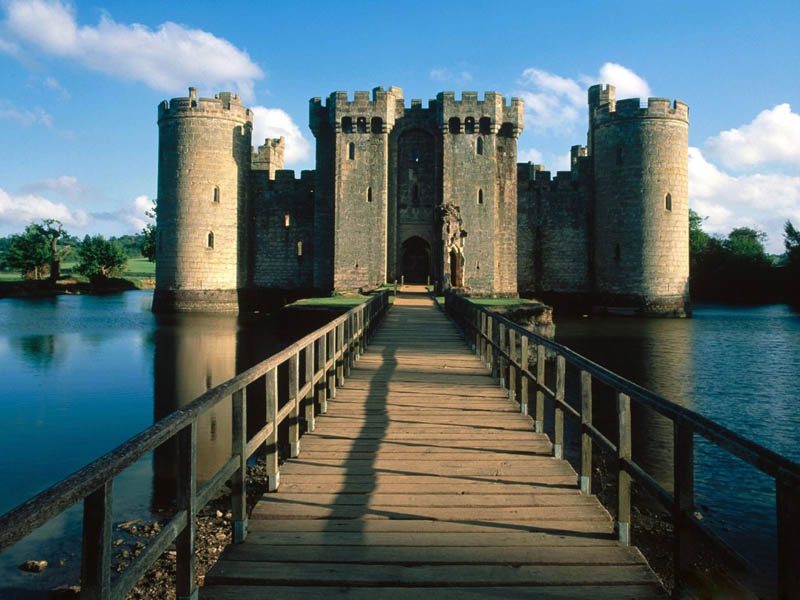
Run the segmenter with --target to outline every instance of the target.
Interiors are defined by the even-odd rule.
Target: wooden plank
[[[311,504],[283,504],[279,503],[271,504],[262,501],[255,506],[251,514],[251,519],[412,519],[416,520],[425,519],[493,522],[497,521],[514,520],[524,521],[554,519],[593,521],[607,521],[607,516],[598,510],[588,510],[583,506],[557,506],[493,507],[490,512],[484,507],[447,507],[359,506],[319,506]]]
[[[537,506],[594,506],[598,503],[595,498],[581,494],[576,490],[567,490],[572,493],[505,494],[478,494],[474,493],[458,494],[428,494],[420,493],[414,494],[358,493],[318,494],[311,495],[300,493],[265,494],[260,501],[265,506],[273,504],[297,503],[306,504],[312,502],[318,505],[332,506],[353,505],[357,506],[438,507],[460,507],[499,506],[514,507]]]
[[[390,543],[382,546],[374,545],[335,545],[326,540],[320,545],[273,546],[267,543],[251,543],[246,546],[234,545],[225,550],[220,559],[226,561],[247,561],[297,563],[324,562],[367,564],[424,565],[442,564],[529,565],[637,565],[645,564],[643,557],[635,549],[615,546],[581,547],[548,546],[540,547],[526,545],[505,547],[499,546],[487,547],[483,545],[481,537],[473,536],[456,546],[432,546],[412,545],[396,547]]]
[[[396,548],[410,546],[419,548],[426,547],[476,547],[476,542],[483,548],[511,547],[536,548],[566,547],[573,548],[596,547],[619,549],[618,543],[609,536],[560,536],[539,532],[500,531],[458,532],[375,532],[337,531],[257,531],[252,532],[247,545],[261,544],[275,546],[318,546],[328,544],[337,546],[388,547]],[[636,551],[633,547],[624,550]]]
[[[461,495],[472,494],[500,494],[504,495],[546,493],[551,494],[575,494],[574,478],[562,478],[555,483],[532,484],[514,484],[503,481],[490,482],[464,481],[457,483],[437,483],[435,479],[425,483],[378,483],[368,480],[358,481],[350,480],[337,483],[327,482],[323,483],[309,478],[298,478],[296,484],[289,477],[285,477],[282,483],[282,491],[301,494],[339,494],[362,493],[385,494],[456,494]]]
[[[583,597],[595,600],[641,600],[645,598],[667,598],[662,589],[655,584],[645,585],[549,586],[459,587],[364,587],[352,588],[332,586],[304,586],[300,587],[215,585],[202,589],[200,597],[210,600],[249,600],[253,598],[268,598],[272,600],[305,600],[334,597],[349,600],[416,600],[420,598],[435,598],[439,600],[484,600],[488,598],[503,598],[511,600],[570,600]]]
[[[451,584],[470,585],[535,585],[628,584],[654,583],[658,580],[646,565],[595,566],[533,565],[508,566],[504,565],[473,565],[409,566],[401,568],[391,565],[361,565],[356,570],[349,564],[329,563],[315,563],[301,564],[278,562],[232,561],[220,560],[206,577],[207,583],[216,584],[240,582],[249,585],[269,584],[288,585],[301,581],[305,584],[332,584],[351,586],[384,584],[389,585],[434,585],[439,586]]]
[[[251,520],[249,524],[251,532],[324,532],[328,533],[341,532],[365,534],[376,532],[393,533],[411,533],[418,536],[427,533],[480,533],[484,535],[504,533],[521,533],[525,532],[542,533],[552,537],[577,538],[582,540],[599,538],[615,540],[611,517],[606,513],[606,519],[596,521],[552,519],[537,521],[508,520],[503,522],[494,522],[479,520],[469,522],[422,520],[349,520],[345,519],[335,520],[309,519],[305,520],[287,519],[261,520]]]

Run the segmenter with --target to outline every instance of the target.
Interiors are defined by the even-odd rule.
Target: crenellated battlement
[[[594,124],[599,125],[621,119],[671,119],[683,121],[688,123],[689,117],[689,111],[687,103],[677,100],[672,101],[666,98],[656,98],[650,97],[646,107],[642,107],[639,98],[626,99],[597,106],[594,111]]]
[[[283,186],[291,184],[307,186],[309,185],[313,186],[315,174],[315,170],[301,170],[299,178],[297,175],[295,170],[289,169],[280,169],[275,171],[275,177],[269,181],[270,183]]]
[[[284,136],[279,138],[265,139],[265,144],[258,146],[257,150],[251,150],[251,169],[255,171],[268,171],[270,179],[274,177],[276,171],[283,169],[286,141]]]
[[[213,98],[199,98],[196,87],[189,87],[189,97],[174,98],[169,101],[165,100],[158,105],[158,120],[176,118],[199,116],[220,118],[252,123],[253,117],[252,111],[241,103],[240,95],[229,92],[220,92]]]
[[[482,133],[501,133],[517,137],[521,134],[524,124],[524,107],[523,102],[520,98],[512,97],[507,104],[502,94],[492,91],[484,92],[484,100],[479,100],[477,92],[466,91],[461,93],[461,100],[456,100],[454,92],[447,91],[438,93],[435,102],[435,106],[440,126],[444,132],[449,131],[455,133],[457,127],[459,132],[465,132],[465,124],[469,118],[477,124],[483,119],[489,119],[482,128]],[[431,108],[434,108],[434,102],[431,102]],[[480,127],[474,131],[479,132]]]
[[[398,113],[398,106],[402,106],[403,89],[390,85],[386,91],[383,87],[373,88],[372,93],[365,91],[355,91],[351,101],[347,91],[336,91],[329,95],[323,105],[321,97],[311,98],[309,106],[309,125],[316,136],[324,124],[330,125],[335,132],[354,133],[388,133],[393,125],[397,116],[402,116],[402,111]],[[363,119],[363,126],[359,127],[359,119]],[[380,131],[373,131],[376,127],[380,127]]]

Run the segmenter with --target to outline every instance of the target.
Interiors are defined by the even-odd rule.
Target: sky
[[[597,82],[617,85],[617,98],[655,96],[681,99],[690,106],[689,152],[690,206],[705,218],[706,232],[725,234],[739,225],[759,229],[768,234],[767,250],[783,253],[782,224],[788,219],[800,227],[800,2],[745,2],[519,2],[334,2],[229,3],[209,2],[66,2],[62,0],[0,0],[0,236],[20,231],[34,219],[57,218],[75,235],[136,233],[144,226],[157,186],[157,106],[163,99],[186,96],[189,85],[197,86],[202,97],[230,89],[254,110],[254,144],[281,135],[287,137],[286,169],[314,169],[314,139],[308,127],[308,99],[338,90],[356,91],[391,85],[402,87],[408,105],[413,97],[426,102],[440,91],[496,91],[525,101],[525,128],[519,140],[519,160],[543,164],[550,170],[568,169],[569,147],[586,143],[586,88]]]

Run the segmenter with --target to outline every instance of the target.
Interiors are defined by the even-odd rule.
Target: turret
[[[372,92],[356,91],[351,101],[347,92],[339,91],[330,95],[324,105],[318,97],[310,101],[310,126],[317,140],[317,181],[315,187],[315,221],[316,225],[315,246],[314,287],[330,290],[370,286],[386,282],[388,207],[388,137],[398,116],[397,109],[402,107],[402,89],[377,87]]]
[[[591,114],[590,151],[595,179],[594,250],[595,288],[600,304],[607,307],[628,309],[640,314],[684,316],[690,312],[688,289],[689,266],[688,243],[688,106],[682,102],[650,97],[646,108],[641,107],[639,98],[614,101],[613,87],[593,86],[588,93]]]
[[[523,102],[513,97],[507,105],[502,95],[496,92],[486,92],[482,101],[476,92],[463,92],[459,101],[453,92],[441,92],[436,97],[437,120],[442,134],[442,186],[444,203],[458,206],[462,230],[467,233],[461,241],[445,234],[443,264],[444,280],[454,287],[463,287],[478,295],[517,295],[517,185],[516,144],[523,127]]]
[[[237,291],[246,283],[247,186],[251,155],[252,113],[241,102],[238,95],[223,91],[212,98],[198,98],[196,88],[190,88],[188,97],[161,102],[158,109],[159,143],[156,284],[153,311],[238,311]]]

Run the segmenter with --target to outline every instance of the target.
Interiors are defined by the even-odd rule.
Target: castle
[[[188,97],[161,102],[158,109],[159,153],[155,311],[236,311],[272,294],[368,288],[403,278],[407,283],[433,281],[480,296],[531,295],[579,299],[597,309],[633,314],[685,316],[690,310],[688,291],[688,106],[682,102],[652,97],[644,108],[638,99],[616,100],[613,85],[595,85],[588,92],[589,127],[586,145],[571,148],[571,170],[552,175],[537,165],[517,162],[517,140],[523,128],[523,102],[515,97],[507,104],[499,93],[464,92],[458,101],[453,92],[442,92],[424,108],[418,99],[406,106],[400,88],[375,88],[373,92],[337,93],[310,101],[310,127],[316,139],[316,171],[283,171],[284,138],[268,140],[254,152],[251,145],[253,113],[233,93],[219,93],[214,99],[200,98],[192,87]]]

